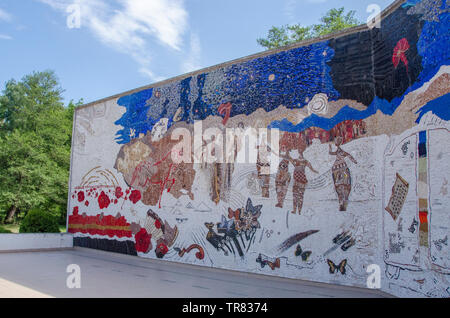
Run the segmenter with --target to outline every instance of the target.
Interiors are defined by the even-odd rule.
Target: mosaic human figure
[[[262,181],[261,183],[262,197],[267,198],[271,197],[270,196],[270,175],[266,174],[263,173],[263,169],[267,169],[266,168],[270,169],[270,165],[269,163],[265,163],[261,161],[259,156],[258,154],[257,165],[256,163],[257,169],[257,175],[258,179]]]
[[[283,204],[287,193],[287,190],[291,180],[291,175],[288,170],[289,166],[289,161],[285,159],[284,159],[280,162],[279,166],[275,181],[277,196],[278,203],[274,206],[281,208],[283,208]]]
[[[337,150],[333,152],[331,143],[329,146],[329,154],[337,157],[332,167],[332,174],[336,193],[337,193],[339,201],[340,211],[346,211],[348,203],[348,199],[351,191],[351,176],[350,171],[346,163],[345,158],[348,157],[355,165],[358,162],[348,153],[344,151],[341,147],[343,141],[342,137],[338,137],[335,139],[335,143]]]
[[[257,161],[256,165],[257,171],[257,176],[260,181],[261,179],[261,183],[262,197],[267,198],[271,197],[270,196],[270,174],[268,174],[268,171],[270,171],[270,162],[268,157],[268,153],[261,150],[260,151],[260,146],[257,146]]]
[[[303,157],[304,146],[298,148],[299,155],[299,159],[294,159],[289,155],[290,151],[285,155],[280,155],[280,157],[289,161],[294,167],[294,172],[293,177],[294,181],[293,188],[293,211],[290,213],[297,214],[297,210],[300,215],[302,209],[305,190],[308,182],[305,172],[305,168],[308,167],[313,173],[318,173],[312,166],[310,162]]]

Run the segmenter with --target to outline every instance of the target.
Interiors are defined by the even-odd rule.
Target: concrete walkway
[[[183,298],[272,298],[331,297],[389,297],[389,295],[379,291],[294,280],[214,269],[147,259],[81,248],[75,248],[70,250],[41,252],[11,253],[0,253],[0,297],[118,297]],[[66,270],[69,264],[78,264],[81,270],[81,289],[67,289],[66,281],[69,274]]]

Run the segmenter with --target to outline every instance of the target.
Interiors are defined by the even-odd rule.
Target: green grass
[[[20,228],[20,224],[8,224],[4,225],[0,225],[0,233],[15,233],[15,234],[19,233]],[[59,226],[59,230],[61,233],[65,233],[66,231],[66,227],[65,225],[61,225]]]
[[[19,231],[20,225],[18,224],[4,224],[6,225],[1,225],[1,227],[5,230],[10,232],[8,233],[19,233]]]
[[[12,232],[8,230],[1,226],[0,227],[0,234],[3,234],[12,233]]]

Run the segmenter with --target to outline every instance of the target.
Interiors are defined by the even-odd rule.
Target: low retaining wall
[[[24,251],[43,250],[47,250],[69,248],[73,248],[73,234],[64,233],[62,234],[0,234],[0,253],[5,252]]]

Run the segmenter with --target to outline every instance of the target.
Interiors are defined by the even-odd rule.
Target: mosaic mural
[[[450,4],[443,0],[398,1],[396,7],[383,18],[381,26],[300,47],[263,53],[204,73],[200,72],[76,110],[69,201],[69,232],[75,234],[75,245],[177,262],[337,284],[366,287],[368,267],[373,263],[381,266],[381,289],[402,297],[450,297],[449,215],[450,145]],[[246,141],[251,137],[264,141],[253,145]],[[230,131],[251,133],[229,135]],[[241,157],[250,158],[255,160],[239,161]]]

